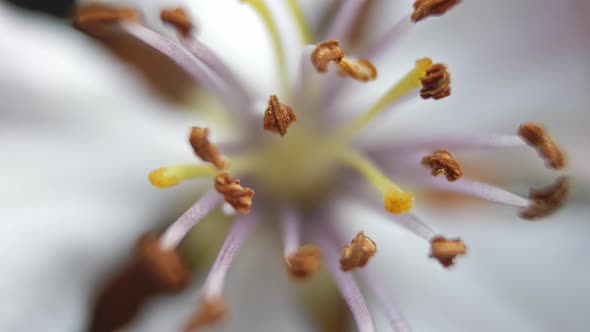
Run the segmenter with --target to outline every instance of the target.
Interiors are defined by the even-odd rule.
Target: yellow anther
[[[204,164],[183,164],[177,165],[159,168],[149,173],[148,179],[152,185],[159,188],[165,188],[178,185],[182,180],[201,177],[215,176],[217,172],[216,169],[212,165]]]
[[[411,91],[421,86],[421,80],[426,74],[426,70],[432,66],[432,60],[429,58],[424,58],[417,61],[414,68],[409,72],[399,81],[394,85],[368,110],[341,129],[341,131],[337,137],[348,138],[361,130],[388,106]]]
[[[355,169],[362,175],[377,189],[382,193],[384,200],[384,208],[389,212],[395,214],[406,213],[410,211],[413,205],[414,197],[412,193],[404,190],[398,186],[382,173],[379,169],[363,156],[353,151],[348,150],[343,152],[341,156],[342,160]]]

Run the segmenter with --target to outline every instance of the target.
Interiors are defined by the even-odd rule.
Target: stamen
[[[185,331],[193,331],[204,325],[209,325],[218,321],[226,314],[225,306],[221,298],[222,293],[226,277],[233,260],[240,249],[243,243],[249,236],[257,224],[257,218],[251,215],[235,220],[227,236],[205,281],[202,290],[200,304],[196,312],[190,318],[185,326]]]
[[[529,220],[533,220],[547,216],[558,210],[565,202],[569,195],[570,187],[569,179],[566,177],[559,177],[553,184],[540,188],[534,188],[530,189],[529,196],[531,203],[528,207],[522,210],[520,214],[521,218]]]
[[[217,146],[211,143],[208,139],[209,130],[208,128],[192,127],[190,132],[189,141],[192,147],[195,154],[204,161],[212,163],[217,169],[222,170],[225,168],[226,163],[224,159],[221,155]]]
[[[212,165],[204,164],[180,164],[159,168],[149,173],[148,179],[152,185],[159,188],[165,188],[175,186],[181,182],[181,180],[205,177],[211,177],[217,174],[217,170]]]
[[[325,261],[328,268],[350,309],[357,324],[359,332],[373,332],[374,330],[373,322],[365,301],[358,287],[351,274],[341,270],[338,261],[338,252],[329,237],[323,236],[316,234],[317,239],[314,240],[319,244],[325,256]],[[315,233],[324,233],[319,231]]]
[[[172,26],[182,35],[187,36],[190,34],[193,28],[193,25],[189,17],[186,13],[182,8],[173,8],[169,9],[163,9],[160,13],[160,17],[163,22]]]
[[[210,271],[204,283],[201,295],[203,299],[216,299],[221,297],[225,279],[234,258],[240,249],[243,243],[249,236],[254,229],[258,221],[255,216],[250,215],[239,219],[234,222],[222,246]]]
[[[421,163],[425,166],[431,168],[431,173],[434,177],[440,174],[444,174],[448,181],[453,182],[459,179],[463,174],[462,170],[459,164],[454,157],[449,151],[445,150],[438,150],[423,158]]]
[[[187,234],[194,227],[214,208],[222,202],[221,196],[213,190],[211,190],[200,199],[189,209],[184,213],[173,223],[165,230],[160,239],[160,245],[163,250],[170,250],[177,247],[178,245]]]
[[[288,106],[280,103],[276,95],[272,95],[269,99],[269,102],[264,114],[263,125],[264,130],[278,133],[282,136],[286,135],[287,129],[291,123],[296,121],[296,117],[292,109]]]
[[[426,71],[426,75],[421,78],[422,88],[420,94],[423,99],[427,99],[431,98],[437,100],[447,97],[451,94],[450,81],[450,76],[445,65],[438,63],[429,67]]]
[[[287,0],[288,7],[290,12],[293,17],[299,32],[301,39],[304,44],[310,43],[314,38],[310,28],[306,21],[302,10],[301,9],[297,0]]]
[[[355,134],[367,125],[388,106],[398,99],[412,90],[420,86],[421,80],[426,74],[427,69],[432,66],[432,60],[428,58],[424,58],[417,61],[414,69],[409,72],[396,84],[387,92],[368,110],[352,121],[342,129],[338,137],[342,137],[347,138]]]
[[[156,233],[147,233],[139,241],[137,246],[138,256],[141,266],[145,269],[145,273],[155,286],[160,289],[166,291],[180,291],[186,287],[190,279],[190,273],[176,249],[162,249],[159,238]]]
[[[260,16],[270,34],[277,60],[279,73],[282,85],[285,91],[288,89],[288,76],[286,59],[283,46],[282,46],[279,33],[271,12],[263,0],[241,0],[250,5]]]
[[[328,68],[329,62],[334,61],[332,62],[339,63],[344,58],[345,54],[344,50],[341,47],[340,49],[338,40],[330,40],[321,42],[316,45],[316,49],[314,51],[311,55],[311,61],[314,66],[318,72],[327,72]]]
[[[126,20],[135,21],[139,21],[139,15],[134,9],[126,7],[116,7],[97,4],[90,4],[88,5],[76,6],[73,25],[80,29],[84,30],[106,24],[111,24],[120,22]]]
[[[453,7],[461,2],[461,0],[416,0],[413,6],[414,8],[414,12],[412,15],[412,21],[417,22],[427,17],[432,16],[441,16]]]
[[[369,182],[382,192],[384,199],[384,208],[391,213],[396,214],[405,213],[411,210],[414,198],[412,193],[405,191],[394,183],[388,178],[374,165],[367,159],[358,153],[351,151],[347,151],[340,156],[342,160],[366,177]]]
[[[340,260],[340,268],[344,271],[349,271],[356,268],[364,267],[368,262],[371,257],[375,254],[377,250],[375,242],[365,235],[363,231],[361,231],[354,237],[349,245],[345,245],[342,250],[342,256]]]
[[[322,265],[322,257],[321,250],[316,246],[312,244],[307,244],[298,248],[297,250],[285,257],[289,275],[297,279],[305,279],[311,277],[317,272],[318,272]]]
[[[224,301],[221,298],[205,299],[199,304],[199,308],[187,322],[184,327],[184,332],[199,331],[203,327],[211,325],[221,320],[225,317],[227,309]]]
[[[322,73],[327,72],[329,63],[333,61],[337,65],[339,74],[343,76],[349,76],[358,81],[366,82],[377,78],[377,70],[373,64],[369,60],[365,59],[352,60],[345,57],[345,53],[343,49],[339,47],[339,43],[338,40],[329,40],[317,44],[315,49],[311,56],[311,61],[318,72]]]
[[[536,149],[541,157],[545,160],[547,166],[557,170],[562,169],[565,165],[565,158],[560,148],[555,143],[542,126],[534,123],[525,123],[520,126],[518,132],[525,142]]]
[[[367,0],[347,0],[343,1],[333,19],[327,29],[324,35],[325,39],[332,38],[340,39],[346,41],[350,37],[353,26],[357,19],[362,13],[363,8]]]
[[[411,327],[397,304],[388,293],[384,286],[383,282],[373,267],[369,266],[363,268],[361,274],[365,281],[366,285],[370,288],[383,310],[390,323],[391,327],[394,332],[411,332]]]
[[[466,247],[462,240],[458,238],[454,239],[447,239],[443,237],[438,236],[430,239],[431,245],[431,250],[430,257],[437,259],[443,267],[448,268],[454,264],[454,259],[459,255],[464,255],[466,252]]]
[[[250,188],[240,186],[240,180],[231,178],[228,173],[219,173],[215,179],[215,187],[217,191],[224,195],[226,202],[239,212],[243,214],[248,214],[252,203],[252,199],[256,193]]]

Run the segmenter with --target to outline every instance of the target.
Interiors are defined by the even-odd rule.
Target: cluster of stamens
[[[185,327],[185,331],[194,331],[219,320],[226,314],[226,307],[221,298],[221,287],[232,259],[256,223],[259,201],[253,206],[254,190],[241,185],[238,175],[246,182],[251,180],[272,206],[305,206],[309,209],[323,208],[327,203],[325,196],[336,195],[337,187],[321,190],[314,188],[319,182],[309,181],[313,187],[286,204],[287,198],[264,190],[286,177],[299,181],[325,166],[316,159],[330,159],[327,164],[351,168],[367,180],[383,198],[382,208],[394,215],[395,220],[429,242],[431,250],[430,256],[446,268],[454,265],[456,257],[467,254],[467,247],[460,238],[448,239],[435,233],[411,213],[415,196],[389,179],[377,164],[350,146],[350,140],[403,96],[412,93],[426,99],[440,100],[451,95],[450,75],[445,65],[423,58],[364,113],[331,132],[316,134],[302,124],[288,131],[291,124],[297,120],[294,109],[272,95],[262,117],[251,112],[257,127],[286,137],[278,142],[251,130],[256,127],[247,127],[247,132],[257,137],[238,147],[240,155],[224,157],[218,147],[209,140],[209,128],[191,127],[189,142],[193,151],[204,163],[175,165],[154,170],[149,175],[150,183],[159,188],[172,187],[187,179],[207,177],[213,180],[212,188],[160,236],[151,233],[142,238],[138,246],[139,260],[153,284],[167,291],[179,291],[187,286],[190,275],[176,249],[179,243],[193,227],[224,200],[243,216],[233,225],[205,283],[200,305]],[[160,16],[163,22],[177,29],[180,45],[142,26],[135,11],[102,7],[83,7],[76,16],[76,26],[109,25],[131,20],[136,23],[119,26],[135,37],[147,43],[170,57],[194,76],[216,89],[218,80],[228,84],[218,91],[236,91],[235,103],[228,103],[228,108],[237,107],[240,115],[251,106],[250,101],[219,58],[193,35],[193,25],[185,10],[175,8],[162,10]],[[285,263],[289,275],[297,279],[309,279],[326,265],[340,285],[351,306],[365,304],[352,296],[349,272],[355,270],[367,271],[365,267],[377,250],[376,243],[361,231],[347,244],[343,246],[339,257],[335,258],[331,250],[345,241],[328,227],[328,234],[312,244],[301,245],[298,227],[304,223],[292,214],[285,214]],[[528,200],[491,186],[466,180],[461,166],[444,145],[450,141],[436,140],[435,146],[421,151],[434,151],[421,159],[421,164],[429,168],[432,176],[444,175],[447,179],[435,183],[446,188],[521,207],[521,218],[532,219],[548,216],[563,204],[569,191],[568,178],[562,177],[550,186],[531,190]],[[316,70],[310,75],[327,73],[331,62],[336,66],[338,74],[367,83],[377,78],[377,69],[370,60],[362,58],[355,60],[348,58],[336,39],[318,42],[301,66],[311,66]],[[566,163],[563,153],[540,125],[528,123],[521,126],[518,132],[521,140],[534,147],[552,169],[562,169]],[[441,15],[461,1],[457,0],[416,0],[411,20],[416,23],[429,16]],[[277,32],[269,17],[269,12],[262,0],[246,0],[264,19],[273,37]],[[505,141],[492,139],[491,142],[462,141],[463,146],[472,147],[477,145],[502,146]],[[295,166],[290,165],[292,160],[276,152],[294,146],[292,153],[298,153]],[[328,169],[317,178],[337,179],[329,183],[338,182],[338,170]],[[296,107],[301,104],[292,96],[308,96],[297,91],[284,98],[288,104]],[[310,111],[302,109],[298,116],[312,116]],[[280,44],[275,46],[279,57],[282,51]],[[285,171],[275,163],[292,167]],[[428,176],[428,180],[437,181],[442,179]],[[265,139],[272,140],[273,144],[265,144]],[[269,175],[281,172],[279,177]],[[253,141],[261,146],[252,147]],[[311,206],[309,200],[318,201]],[[310,122],[320,121],[312,117]],[[219,76],[210,77],[211,72]]]

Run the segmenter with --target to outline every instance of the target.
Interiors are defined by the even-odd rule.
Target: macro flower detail
[[[282,254],[288,275],[301,280],[308,280],[324,267],[330,273],[348,305],[361,332],[374,331],[371,315],[353,275],[358,272],[372,289],[382,289],[367,263],[377,251],[376,243],[360,231],[347,245],[330,210],[338,198],[348,195],[380,211],[386,211],[388,219],[415,234],[431,247],[430,257],[435,259],[445,268],[454,265],[457,257],[467,254],[466,244],[459,238],[450,239],[434,232],[414,211],[414,202],[422,198],[409,189],[415,186],[451,193],[455,192],[519,208],[523,219],[541,218],[555,212],[565,201],[570,188],[565,176],[549,187],[531,190],[528,199],[489,184],[472,180],[449,151],[486,148],[513,148],[532,145],[554,170],[562,169],[565,164],[561,150],[539,125],[522,125],[517,135],[469,135],[458,133],[452,137],[426,136],[411,142],[389,142],[383,145],[362,143],[363,133],[385,113],[394,111],[400,101],[407,98],[440,99],[450,96],[450,75],[446,66],[426,57],[409,64],[407,72],[365,110],[356,110],[351,118],[343,120],[336,116],[339,108],[334,102],[343,97],[346,84],[373,84],[377,77],[377,67],[373,64],[405,31],[400,24],[420,21],[431,15],[442,15],[461,1],[418,0],[414,4],[414,12],[396,24],[372,45],[357,51],[359,57],[348,58],[337,39],[350,29],[361,9],[349,0],[336,15],[323,42],[318,42],[303,19],[295,0],[289,8],[305,46],[301,48],[298,77],[289,77],[288,63],[274,16],[263,0],[245,0],[246,4],[259,15],[269,33],[277,63],[278,83],[263,113],[259,106],[268,98],[251,92],[221,58],[194,35],[191,21],[183,10],[164,9],[160,18],[179,32],[174,40],[154,31],[138,20],[127,20],[131,15],[113,9],[105,11],[107,19],[87,19],[98,13],[78,14],[77,22],[91,22],[119,29],[163,54],[180,67],[202,87],[218,97],[236,125],[238,138],[226,144],[213,144],[208,137],[210,127],[192,126],[188,140],[193,151],[204,163],[175,164],[158,168],[147,175],[151,184],[158,188],[170,188],[192,180],[205,179],[205,194],[159,236],[150,237],[150,254],[171,254],[199,222],[225,201],[238,212],[199,293],[199,305],[185,326],[185,331],[195,331],[219,321],[232,311],[223,303],[223,291],[227,274],[242,245],[263,219],[277,222],[281,226],[284,249]],[[409,330],[409,326],[385,294],[378,294],[379,301],[390,317],[399,317],[392,324],[392,329]],[[162,276],[173,276],[171,267],[154,258],[152,266],[162,270]],[[429,167],[433,176],[426,175],[420,164]],[[181,265],[177,258],[165,262]],[[330,63],[336,66],[336,72],[329,71]],[[179,277],[178,288],[186,280]],[[266,130],[280,135],[267,135]],[[242,186],[242,180],[251,187]]]

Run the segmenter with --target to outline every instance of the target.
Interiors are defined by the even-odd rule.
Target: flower
[[[403,208],[399,208],[403,211],[409,207],[408,198],[406,198],[410,196],[404,196],[400,199],[399,200],[397,195],[398,195],[405,192],[403,192],[397,188],[394,189],[396,190],[388,190],[391,189],[391,183],[387,183],[387,190],[383,189],[384,195],[386,197],[390,197],[394,199],[387,200],[386,203],[389,203],[390,208],[388,209],[395,212],[399,212],[398,207],[401,205],[397,203],[402,203]],[[357,168],[359,168],[362,174],[364,170],[365,172],[368,176],[368,178],[373,180],[377,187],[381,186],[385,186],[382,184],[379,183],[381,182],[386,182],[390,181],[385,179],[380,176],[376,176],[375,173],[375,169],[370,167],[371,165],[366,163],[365,161],[361,162],[356,161],[354,160],[356,159],[351,157],[350,162],[356,162],[358,163]],[[286,133],[285,139],[290,139],[291,135],[296,127],[294,126],[299,126],[302,120],[302,116],[298,116],[297,121],[300,121],[293,124],[292,123],[292,127],[286,128],[289,130],[285,132],[284,128],[279,131],[280,132],[284,132],[285,135]],[[203,208],[200,210],[206,210],[206,208],[202,206],[209,206],[206,204],[202,204],[207,202],[209,202],[208,201],[212,196],[217,198],[218,199],[220,198],[214,195],[206,195],[203,199],[206,201],[201,201],[201,204],[197,206],[193,212],[195,212],[195,210],[199,210],[199,208]],[[235,181],[225,176],[224,175],[222,184],[228,184],[237,185],[240,183],[235,183]],[[252,206],[255,206],[257,197],[261,196],[260,195],[260,189],[254,188],[258,191],[258,195],[254,200],[254,205]],[[230,163],[230,168],[228,169],[231,173],[232,170],[231,165],[234,159],[230,158],[229,157]],[[330,264],[335,262],[337,260],[333,259],[328,259],[330,260],[325,261]],[[166,169],[167,170],[171,170],[173,174],[177,174],[175,172],[179,171],[178,169]],[[239,191],[244,190],[243,186],[235,188]],[[345,283],[350,284],[350,280],[345,280],[343,281],[341,280],[342,283]],[[195,219],[187,218],[185,218],[184,221],[189,220],[196,221]],[[233,234],[241,234],[243,233],[239,233],[240,229],[236,230],[237,233],[230,233]],[[341,273],[336,275],[338,276],[341,277],[346,275]],[[205,173],[209,174],[209,169],[205,169]],[[433,248],[433,255],[437,256],[434,249],[434,245]],[[184,170],[180,169],[180,173],[184,173],[181,171],[186,171],[186,169]],[[247,224],[241,223],[237,225],[249,225]],[[293,107],[296,113],[297,108],[298,107]],[[275,135],[277,139],[280,139],[278,135]],[[319,243],[326,239],[320,239]],[[236,198],[230,196],[230,202],[232,198]],[[279,105],[279,110],[280,112],[281,108]],[[298,185],[298,183],[294,183],[294,185]],[[190,213],[186,216],[190,217]],[[218,176],[216,172],[215,174],[213,175]],[[255,184],[259,181],[254,181]],[[446,184],[446,181],[441,183]],[[162,239],[163,239],[167,237],[163,236]],[[195,173],[190,174],[194,176]],[[326,227],[324,226],[317,226],[320,227]],[[224,148],[220,150],[224,151]],[[257,187],[254,184],[253,187]],[[272,188],[272,185],[268,187]],[[282,188],[278,188],[280,192],[280,190]],[[270,200],[271,203],[274,200]],[[168,232],[168,234],[169,234],[173,232]],[[255,220],[253,219],[247,219],[250,220]],[[282,194],[278,196],[281,197]],[[179,224],[182,225],[182,222]],[[190,171],[190,167],[188,170]],[[249,222],[253,222],[255,221],[251,221]],[[247,226],[243,226],[241,227],[245,227]],[[433,243],[435,242],[437,241],[433,241]],[[274,139],[274,136],[270,136],[273,137]],[[354,163],[350,163],[353,164],[354,166]],[[263,166],[260,167],[264,167],[264,164]],[[172,230],[172,227],[171,229],[168,230]],[[247,143],[250,144],[250,142]],[[288,111],[287,114],[289,113]],[[239,167],[239,162],[238,165]],[[263,187],[265,186],[260,186]],[[229,190],[232,191],[234,190]],[[286,220],[288,219],[287,217]],[[292,237],[292,232],[291,235]]]

